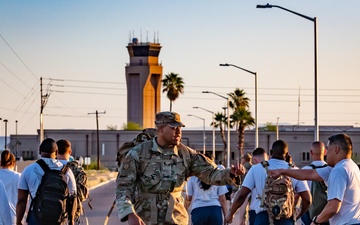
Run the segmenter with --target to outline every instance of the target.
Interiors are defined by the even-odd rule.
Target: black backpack
[[[66,205],[69,194],[68,188],[65,175],[69,167],[63,166],[62,170],[51,170],[44,160],[40,159],[36,161],[41,167],[45,173],[42,178],[41,182],[37,190],[35,198],[32,198],[32,200],[30,208],[35,214],[40,223],[44,225],[59,225],[64,224],[67,220],[68,216],[67,209]]]
[[[316,199],[315,201],[314,199],[308,210],[309,212],[310,218],[312,218],[320,214],[324,208],[327,203],[327,187],[324,181],[312,181],[310,189],[310,193],[311,193],[313,199],[317,198]],[[322,166],[316,166],[312,164],[309,165],[314,169],[327,167],[328,165],[326,164]]]

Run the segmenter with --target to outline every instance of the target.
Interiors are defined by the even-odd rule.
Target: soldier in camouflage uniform
[[[189,220],[187,211],[184,207],[184,200],[181,195],[186,179],[191,176],[196,176],[206,183],[214,185],[223,185],[228,184],[236,186],[240,184],[240,175],[244,174],[246,169],[241,165],[231,166],[231,168],[221,170],[217,168],[216,164],[209,160],[203,155],[180,143],[181,139],[181,127],[185,126],[180,120],[179,114],[172,112],[161,112],[156,115],[157,136],[153,139],[136,146],[132,148],[123,160],[120,166],[116,183],[116,203],[120,220],[123,222],[128,220],[128,224],[135,225],[168,225],[172,224],[187,225]],[[136,194],[134,202],[131,201],[133,193],[136,189]]]

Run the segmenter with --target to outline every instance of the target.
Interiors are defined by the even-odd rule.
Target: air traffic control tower
[[[157,62],[161,47],[160,43],[138,42],[138,38],[132,38],[132,42],[128,44],[127,48],[130,58],[130,62],[126,66],[127,100],[127,122],[133,122],[137,123],[144,128],[149,128],[154,127],[155,116],[160,110],[160,102],[162,71],[162,65]]]

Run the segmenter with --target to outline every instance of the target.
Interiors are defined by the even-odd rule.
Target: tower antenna
[[[298,125],[300,125],[300,87],[299,85],[298,98]]]

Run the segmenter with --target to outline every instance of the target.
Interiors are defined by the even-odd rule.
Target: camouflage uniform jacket
[[[214,163],[190,148],[182,144],[166,150],[162,149],[154,139],[134,147],[126,156],[120,166],[116,182],[116,201],[119,217],[122,222],[127,221],[127,216],[131,213],[137,213],[147,225],[164,224],[171,224],[188,225],[188,214],[184,206],[184,200],[181,194],[187,178],[191,176],[196,176],[201,180],[207,183],[215,185],[223,185],[227,184],[234,185],[239,185],[241,179],[230,175],[230,169],[219,170]],[[137,193],[133,202],[132,197],[135,190]]]

